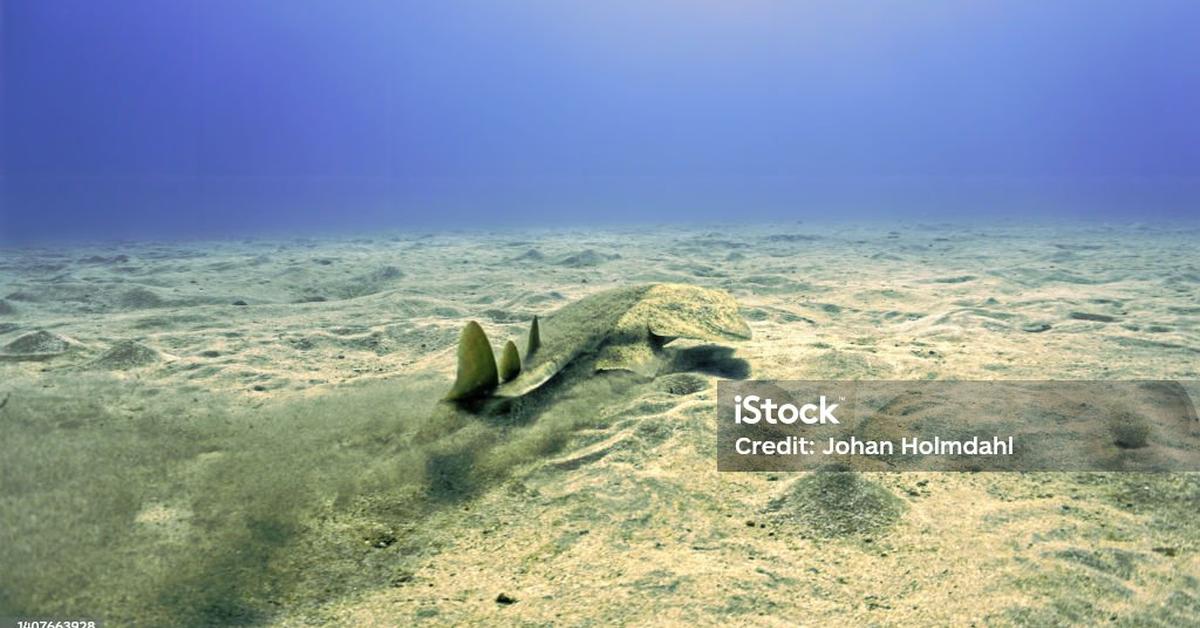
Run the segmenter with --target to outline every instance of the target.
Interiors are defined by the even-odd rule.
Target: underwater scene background
[[[116,625],[818,624],[1185,625],[1200,622],[1200,475],[1189,473],[718,473],[716,383],[721,380],[1173,380],[1200,394],[1200,145],[1197,4],[1184,2],[930,3],[618,2],[612,3],[28,2],[0,4],[0,87],[0,617],[88,616]],[[1161,446],[1153,429],[1117,438],[1101,416],[1089,436],[1100,452]],[[523,374],[504,375],[510,339]],[[543,343],[528,342],[536,319]]]

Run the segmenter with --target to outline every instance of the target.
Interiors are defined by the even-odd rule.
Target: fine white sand
[[[361,382],[453,375],[456,334],[467,320],[479,320],[494,342],[523,337],[530,318],[607,287],[652,282],[681,282],[726,289],[738,299],[755,337],[733,344],[735,361],[697,369],[702,380],[681,390],[641,389],[596,405],[598,418],[547,456],[521,465],[470,499],[430,512],[405,550],[393,545],[396,577],[328,600],[315,591],[292,592],[266,620],[287,623],[322,621],[365,625],[535,623],[961,624],[972,622],[1093,623],[1116,618],[1131,624],[1200,622],[1200,484],[1195,475],[1001,474],[871,474],[871,481],[900,498],[903,512],[895,524],[867,537],[826,538],[770,517],[768,507],[798,478],[787,474],[718,474],[715,462],[715,382],[720,376],[768,379],[1200,379],[1200,229],[1129,225],[909,224],[711,226],[445,233],[384,233],[370,236],[9,249],[0,258],[0,398],[60,374],[102,373],[114,383],[176,396],[216,394],[235,406],[264,407],[328,395]],[[187,507],[150,502],[129,525],[161,527],[178,543],[189,534]],[[336,525],[312,525],[318,534],[338,534]]]

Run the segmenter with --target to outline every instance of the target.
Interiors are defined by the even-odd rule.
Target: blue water
[[[1179,219],[1200,216],[1200,4],[1188,1],[860,2],[579,1],[325,2],[6,0],[2,5],[2,180],[0,190],[0,239],[188,237],[306,230],[854,217]]]

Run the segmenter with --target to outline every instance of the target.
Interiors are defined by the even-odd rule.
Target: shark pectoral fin
[[[657,352],[647,342],[634,343],[610,344],[602,348],[596,360],[595,367],[596,371],[607,370],[626,370],[645,377],[654,377],[658,372],[662,364],[662,360]]]
[[[649,340],[653,348],[656,350],[660,349],[677,338],[676,336],[667,336],[655,334],[653,331],[648,330],[648,334]]]
[[[749,339],[752,332],[742,317],[737,301],[726,292],[684,285],[670,284],[659,284],[652,287],[641,302],[627,314],[628,319],[644,321],[647,328],[656,336],[686,338],[707,341],[719,341]]]
[[[457,372],[455,383],[444,399],[448,401],[460,401],[484,396],[496,388],[499,382],[496,360],[488,338],[483,330],[477,322],[469,321],[460,335]]]

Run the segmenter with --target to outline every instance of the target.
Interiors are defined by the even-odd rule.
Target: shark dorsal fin
[[[458,359],[456,382],[444,399],[448,401],[459,401],[483,396],[491,392],[499,383],[496,361],[489,341],[481,326],[476,321],[469,321],[461,333],[457,355]]]
[[[521,372],[521,361],[517,347],[513,341],[509,339],[502,350],[499,362],[499,377],[500,381],[505,382],[512,380]]]

